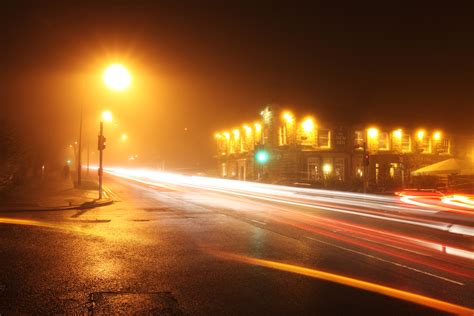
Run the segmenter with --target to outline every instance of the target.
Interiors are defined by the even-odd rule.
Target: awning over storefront
[[[474,162],[466,160],[451,158],[419,169],[410,173],[416,176],[423,175],[444,176],[456,174],[459,175],[474,175]]]

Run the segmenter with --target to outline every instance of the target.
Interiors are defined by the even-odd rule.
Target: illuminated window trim
[[[364,132],[361,130],[355,130],[354,133],[354,146],[358,146],[353,148],[356,150],[362,151],[364,146]]]
[[[389,133],[387,132],[379,132],[377,140],[377,150],[382,151],[389,151],[390,149],[389,137]],[[381,140],[383,136],[385,139],[385,147],[380,147],[381,145]]]
[[[406,152],[407,153],[412,152],[412,138],[410,134],[405,134],[405,132],[402,136],[400,143],[401,149],[402,152]],[[408,139],[408,149],[404,149],[403,143],[404,145],[404,138],[407,137]]]
[[[279,146],[283,146],[288,145],[288,130],[286,124],[281,126],[280,126],[278,130],[279,134]]]
[[[431,138],[426,137],[419,141],[419,145],[421,149],[424,149],[424,145],[425,139],[428,142],[427,151],[424,150],[420,153],[425,154],[433,154],[433,151]]]
[[[318,148],[325,149],[331,149],[331,134],[332,134],[330,129],[326,129],[322,128],[323,129],[318,129],[317,140],[317,142]],[[327,145],[321,145],[320,143],[320,139],[321,131],[327,131]]]

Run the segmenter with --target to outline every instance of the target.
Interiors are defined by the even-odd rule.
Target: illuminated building
[[[317,115],[312,116],[300,115],[272,106],[267,106],[253,124],[245,124],[242,128],[227,127],[240,137],[222,137],[216,138],[218,154],[217,159],[220,176],[243,180],[257,180],[275,183],[321,187],[328,186],[343,189],[359,189],[362,175],[366,176],[370,186],[400,186],[410,182],[410,172],[424,166],[462,154],[459,147],[453,147],[451,136],[438,130],[422,129],[409,130],[398,126],[385,127],[371,125],[361,126],[344,126],[329,124],[319,121]],[[269,156],[266,164],[259,164],[255,156],[257,147],[265,149]],[[363,158],[365,149],[370,159],[369,166],[364,169]],[[224,136],[226,132],[217,131]]]

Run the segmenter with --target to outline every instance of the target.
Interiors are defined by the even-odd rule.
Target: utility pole
[[[363,145],[363,167],[364,165],[363,172],[363,192],[367,194],[368,180],[369,162],[368,157],[367,146],[367,142],[364,142]]]
[[[400,158],[401,177],[401,184],[403,190],[405,187],[405,165],[404,160],[402,155]]]
[[[78,167],[77,174],[77,185],[78,187],[81,186],[81,178],[82,164],[81,160],[82,146],[82,135],[83,115],[83,106],[81,105],[80,121],[79,132],[78,146],[78,150],[77,169]]]
[[[90,163],[90,142],[88,139],[87,144],[87,175],[89,175]]]

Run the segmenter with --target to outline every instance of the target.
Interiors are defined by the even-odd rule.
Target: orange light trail
[[[467,259],[474,260],[474,252],[439,243],[424,239],[413,237],[392,232],[349,223],[344,221],[326,218],[319,216],[286,210],[286,212],[293,213],[293,214],[303,216],[310,219],[310,221],[316,224],[326,226],[332,229],[345,230],[350,233],[361,234],[368,237],[403,245],[403,246],[407,246],[407,242],[413,247],[419,249],[425,249],[436,250],[439,252],[444,252],[448,249],[450,249],[451,253]]]
[[[399,203],[398,198],[388,199],[384,197],[372,196],[363,196],[364,201],[356,201],[362,197],[356,194],[339,192],[330,192],[337,197],[348,198],[342,208],[337,198],[331,205],[325,196],[328,192],[321,192],[322,196],[318,196],[319,191],[256,183],[201,177],[193,177],[176,174],[142,170],[111,168],[106,171],[117,176],[148,184],[163,183],[200,190],[207,190],[222,194],[228,199],[232,196],[240,198],[249,198],[254,201],[259,200],[267,207],[271,206],[268,202],[274,202],[282,205],[281,212],[272,212],[271,215],[265,212],[257,212],[251,215],[272,221],[276,221],[289,226],[315,234],[319,234],[328,238],[374,251],[396,258],[467,278],[473,278],[471,270],[460,267],[456,264],[451,264],[455,257],[472,260],[473,252],[437,242],[426,240],[375,228],[371,228],[325,217],[315,216],[292,206],[301,207],[340,213],[372,219],[394,222],[398,224],[406,224],[444,231],[449,233],[473,236],[474,231],[472,227],[426,218],[417,218],[408,213],[400,215],[396,204],[394,205],[396,212],[381,212],[375,209],[364,209],[364,207],[384,206],[380,203],[368,206],[366,200],[372,200],[378,202]],[[456,283],[460,282],[435,275],[426,271],[420,271],[427,274]],[[346,205],[348,201],[354,205]]]
[[[334,240],[342,241],[346,244],[351,244],[380,253],[405,260],[405,261],[419,264],[460,276],[473,279],[472,271],[458,268],[457,270],[450,264],[446,264],[438,262],[429,261],[420,256],[415,256],[390,249],[384,244],[380,245],[380,242],[373,244],[364,239],[363,240],[357,239],[328,231],[307,225],[303,223],[296,223],[292,221],[273,219],[276,221],[280,221],[286,225],[308,231],[321,236],[325,236]],[[446,278],[436,276],[436,277],[447,280]],[[453,283],[458,283],[457,281]]]
[[[256,258],[220,251],[207,249],[209,253],[217,257],[225,259],[263,267],[297,274],[332,282],[377,293],[411,302],[446,312],[459,315],[474,315],[474,309],[446,302],[441,300],[402,290],[374,283],[353,278],[323,271],[295,265],[268,260]]]
[[[473,209],[474,209],[474,200],[471,200],[469,197],[460,195],[454,195],[450,197],[445,197],[441,200],[443,203],[452,205],[464,208]],[[467,212],[465,213],[474,214],[471,212]]]

